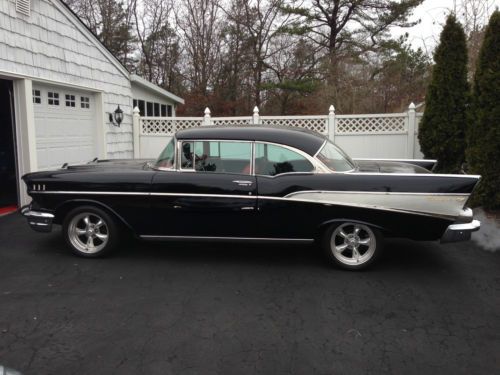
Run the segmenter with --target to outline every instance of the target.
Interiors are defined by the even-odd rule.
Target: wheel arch
[[[321,223],[318,227],[317,234],[317,239],[321,239],[326,231],[333,225],[347,222],[361,224],[374,228],[378,230],[385,235],[391,232],[385,227],[375,223],[367,221],[349,218],[345,218],[337,218],[328,220]]]
[[[128,222],[119,214],[109,206],[101,202],[95,200],[87,199],[71,199],[73,200],[66,201],[57,206],[55,210],[55,216],[54,223],[59,224],[63,223],[64,219],[69,212],[75,208],[83,206],[94,206],[103,210],[117,219],[120,224],[121,224],[135,236],[138,236],[134,230]]]

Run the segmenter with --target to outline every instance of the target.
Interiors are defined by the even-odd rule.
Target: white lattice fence
[[[358,115],[354,116],[350,115],[343,115],[336,116],[336,121],[335,134],[401,134],[406,132],[406,114],[401,114],[387,115]]]
[[[333,141],[338,144],[354,157],[393,158],[408,158],[421,157],[417,134],[421,115],[415,112],[415,106],[411,103],[407,112],[390,114],[336,115],[334,107],[330,106],[328,115],[305,116],[259,116],[258,107],[254,109],[252,116],[229,117],[212,117],[208,107],[204,113],[204,117],[174,117],[170,118],[150,117],[140,117],[138,108],[134,109],[134,157],[152,157],[157,155],[172,136],[179,130],[207,125],[222,126],[243,126],[252,124],[270,126],[285,126],[305,128],[326,135]]]
[[[288,116],[284,117],[272,116],[260,116],[260,124],[268,126],[283,126],[298,127],[307,129],[315,131],[322,134],[328,134],[328,116]]]
[[[226,126],[232,126],[251,125],[253,122],[252,117],[213,117],[215,118],[211,118],[211,125]]]
[[[183,117],[175,118],[142,117],[140,120],[140,135],[156,135],[165,136],[163,135],[171,136],[177,132],[177,131],[193,127],[197,127],[203,124],[203,118],[181,118]]]

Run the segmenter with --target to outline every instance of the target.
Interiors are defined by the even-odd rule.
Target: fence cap
[[[135,115],[139,115],[140,113],[140,108],[139,110],[138,106],[137,106],[133,108],[133,114]]]
[[[414,103],[412,102],[411,102],[408,108],[411,110],[415,110],[416,107]]]
[[[211,112],[209,108],[207,106],[204,111],[205,116],[210,116]]]
[[[334,115],[335,113],[335,109],[334,105],[330,105],[329,109],[329,113],[330,115]]]
[[[253,110],[254,115],[255,114],[259,114],[259,109],[256,105]]]

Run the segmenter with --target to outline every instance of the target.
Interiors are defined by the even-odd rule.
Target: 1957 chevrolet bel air
[[[481,176],[434,174],[430,172],[435,162],[426,160],[353,160],[326,138],[316,133],[300,129],[255,126],[203,127],[178,131],[156,161],[134,160],[102,160],[83,165],[65,166],[58,170],[30,173],[23,177],[33,201],[21,210],[34,230],[50,232],[53,224],[61,224],[64,237],[72,252],[85,257],[98,257],[117,247],[122,231],[129,231],[136,237],[147,240],[197,240],[311,243],[315,241],[321,244],[330,260],[343,268],[360,269],[370,265],[380,254],[384,237],[404,237],[416,240],[440,240],[444,242],[468,240],[480,225],[465,204]]]

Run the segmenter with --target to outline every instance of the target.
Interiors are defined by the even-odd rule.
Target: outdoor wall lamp
[[[123,120],[123,111],[121,110],[119,104],[117,108],[112,115],[112,113],[109,113],[109,121],[114,125],[119,127],[121,123]]]

